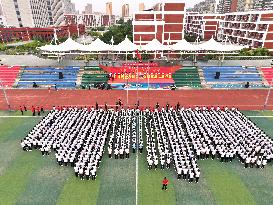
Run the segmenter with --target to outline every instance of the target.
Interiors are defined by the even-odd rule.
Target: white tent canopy
[[[69,38],[64,42],[58,45],[47,45],[40,47],[40,50],[47,52],[62,52],[62,53],[74,51],[85,52],[85,53],[110,51],[123,52],[130,52],[134,51],[138,49],[144,51],[171,51],[169,50],[178,51],[190,51],[194,52],[201,51],[210,51],[227,52],[238,51],[246,47],[233,44],[222,43],[216,42],[213,38],[208,41],[198,45],[187,42],[185,39],[179,41],[175,44],[169,46],[161,44],[157,39],[154,39],[147,44],[139,46],[133,43],[126,37],[120,44],[116,45],[110,45],[105,43],[98,38],[89,45],[85,45],[78,43],[70,38]]]
[[[117,45],[113,46],[112,51],[122,51],[126,52],[133,51],[137,50],[139,46],[138,46],[133,43],[126,37],[122,42]]]
[[[235,44],[224,44],[223,51],[239,51],[245,48],[248,48],[248,46],[242,46]]]
[[[60,50],[61,51],[71,51],[78,50],[82,50],[83,46],[82,44],[78,43],[71,38],[68,38],[66,41],[58,45],[58,47]]]
[[[171,50],[171,48],[167,46],[160,43],[157,39],[154,39],[147,44],[143,46],[142,45],[142,50],[151,51],[166,51]]]
[[[60,52],[63,50],[59,50],[61,49],[57,46],[59,45],[46,45],[39,48],[39,49],[46,52]]]
[[[186,51],[197,51],[201,50],[199,46],[194,44],[192,44],[188,42],[184,39],[182,40],[177,42],[177,43],[170,46],[173,50],[181,51],[185,50]]]
[[[99,51],[110,51],[112,49],[112,45],[107,44],[102,41],[98,38],[90,44],[89,45],[85,45],[82,47],[82,51],[92,52]]]
[[[201,50],[218,51],[222,52],[233,51],[238,51],[244,48],[243,46],[234,45],[230,44],[228,45],[220,43],[216,41],[212,38],[210,40],[201,44],[199,44],[199,46],[201,49]]]

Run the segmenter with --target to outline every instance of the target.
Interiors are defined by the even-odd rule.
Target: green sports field
[[[137,191],[138,200],[137,204],[142,205],[184,205],[211,205],[215,204],[240,205],[249,205],[253,204],[262,205],[273,205],[273,170],[272,163],[262,170],[254,169],[244,169],[242,165],[236,160],[231,163],[222,163],[212,160],[198,161],[202,171],[199,184],[190,184],[184,181],[178,181],[175,177],[175,173],[173,169],[167,170],[148,171],[146,166],[145,153],[138,155],[138,180],[136,180],[136,156],[132,154],[128,160],[118,160],[105,158],[102,163],[98,173],[98,177],[96,181],[81,181],[74,176],[72,167],[61,167],[57,165],[53,155],[43,157],[38,151],[28,152],[23,152],[20,146],[20,141],[40,119],[29,117],[21,118],[18,112],[0,112],[0,205],[18,204],[31,205],[51,205],[55,204],[64,205],[92,204],[105,205],[130,205],[136,204],[136,193]],[[250,111],[244,113],[248,116],[256,116],[250,118],[273,138],[273,117],[265,117],[268,116],[273,116],[273,112],[260,112]],[[165,176],[169,178],[170,185],[167,191],[161,191],[161,181]]]

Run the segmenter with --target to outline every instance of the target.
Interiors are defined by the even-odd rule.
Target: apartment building
[[[185,24],[184,26],[185,34],[198,36],[200,39],[207,40],[211,39],[212,37],[216,37],[218,32],[218,29],[222,20],[224,19],[225,15],[221,14],[201,14],[192,12],[188,12],[187,14],[186,12]]]
[[[63,19],[64,13],[75,13],[75,5],[69,0],[0,0],[0,5],[2,9],[2,15],[5,23],[4,26],[11,27],[46,27],[54,25],[58,26],[63,24]]]
[[[60,26],[65,25],[65,19],[64,15],[67,14],[76,14],[75,4],[71,3],[71,0],[52,0],[52,11],[53,21],[55,26]]]
[[[225,41],[227,38],[230,42],[242,45],[247,45],[253,48],[263,47],[267,48],[271,51],[273,51],[273,10],[266,11],[255,11],[241,12],[229,13],[225,14],[225,18],[220,24],[217,36],[218,40]]]
[[[135,44],[146,44],[156,38],[159,41],[164,44],[168,44],[168,43],[172,44],[178,41],[183,39],[184,31],[185,5],[184,3],[180,3],[174,2],[176,3],[160,3],[155,5],[152,9],[145,11],[139,11],[133,15],[133,40]]]
[[[122,6],[122,17],[129,17],[129,4],[125,4],[123,5]]]
[[[95,13],[91,14],[65,14],[64,17],[65,21],[65,25],[69,25],[82,24],[86,27],[89,28],[102,27],[100,26],[108,27],[115,24],[116,19],[114,15],[111,16],[106,14],[98,13]]]

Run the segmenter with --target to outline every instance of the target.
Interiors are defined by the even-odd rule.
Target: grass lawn
[[[62,167],[58,166],[53,155],[43,157],[38,151],[28,152],[22,152],[20,145],[20,140],[39,122],[40,118],[34,118],[30,117],[26,118],[16,117],[20,116],[20,112],[10,112],[0,111],[0,116],[13,116],[4,118],[0,117],[0,204],[7,205],[13,204],[36,205],[54,205],[52,204],[65,205],[85,204],[92,205],[135,205],[136,189],[136,155],[131,153],[129,160],[120,160],[110,159],[105,155],[98,172],[98,177],[96,181],[81,181],[75,177],[71,167]],[[243,165],[236,160],[231,163],[221,163],[217,160],[211,160],[197,161],[202,171],[199,184],[190,184],[183,180],[177,181],[173,167],[169,170],[158,170],[148,171],[146,163],[146,153],[144,149],[144,153],[138,155],[138,204],[143,205],[221,205],[250,205],[254,204],[261,205],[271,205],[273,200],[273,168],[271,164],[262,170],[252,169],[244,169]],[[257,118],[253,117],[252,120],[269,135],[273,138],[273,118]],[[249,111],[244,113],[248,116],[273,116],[273,112],[263,112]],[[161,180],[166,176],[171,181],[167,191],[161,191]],[[29,117],[32,113],[26,113]]]

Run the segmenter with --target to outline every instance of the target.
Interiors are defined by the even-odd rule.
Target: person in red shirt
[[[169,180],[165,177],[162,182],[162,186],[163,184],[162,189],[163,190],[167,190],[167,186],[169,182]]]
[[[35,109],[33,105],[31,109],[32,111],[32,115],[35,116]]]
[[[44,109],[42,105],[41,108],[41,112],[44,113]]]
[[[40,115],[40,110],[39,106],[35,109],[37,109],[37,113],[39,117]]]
[[[20,106],[20,110],[22,115],[23,115],[23,110],[22,106]]]

